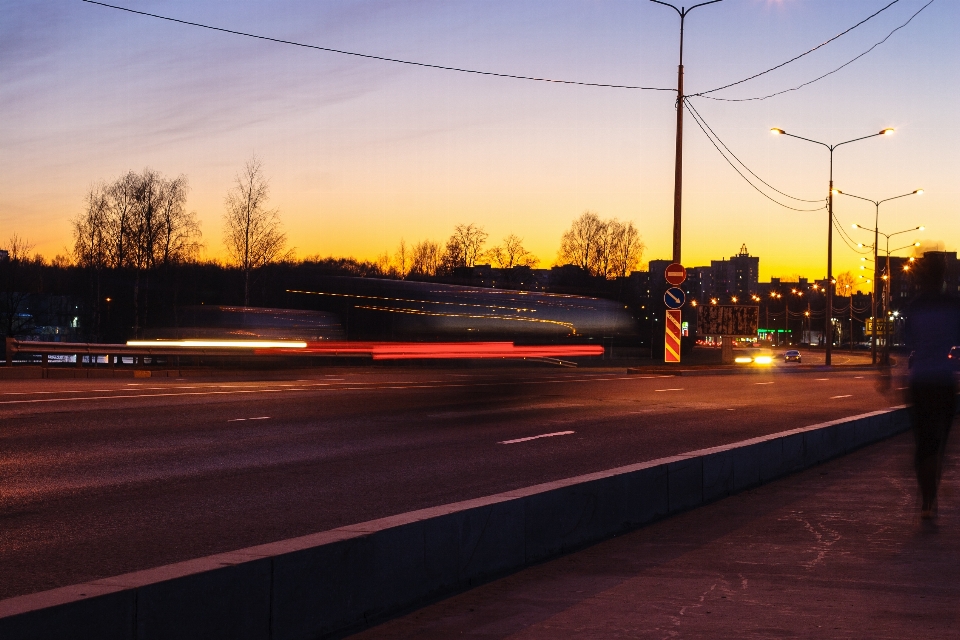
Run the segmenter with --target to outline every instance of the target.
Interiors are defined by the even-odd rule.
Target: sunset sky
[[[548,266],[554,263],[562,231],[584,210],[636,223],[647,247],[644,259],[670,257],[676,93],[564,85],[475,75],[376,61],[284,45],[163,21],[73,0],[4,0],[0,38],[0,248],[16,232],[49,258],[71,246],[70,221],[81,209],[90,184],[145,167],[190,178],[189,206],[202,221],[206,257],[222,257],[221,223],[223,200],[235,173],[254,152],[262,159],[292,247],[300,257],[317,254],[371,259],[400,241],[446,240],[455,224],[473,222],[485,227],[492,243],[513,232]],[[835,152],[835,184],[845,191],[878,200],[922,187],[927,192],[881,206],[881,230],[894,231],[923,224],[927,231],[902,237],[956,250],[960,237],[958,161],[960,157],[960,70],[956,40],[960,1],[936,0],[874,51],[814,85],[760,102],[723,102],[696,97],[694,105],[718,135],[755,173],[781,191],[807,200],[826,197],[829,153],[821,147],[768,133],[772,126],[826,142],[839,142],[895,126],[897,133],[842,147]],[[307,2],[300,0],[114,0],[117,5],[216,26],[331,48],[477,70],[599,83],[675,88],[679,19],[671,9],[642,0],[384,0]],[[825,275],[827,212],[795,212],[770,203],[733,171],[687,114],[685,121],[684,263],[691,267],[735,254],[743,243],[760,259],[761,276]],[[686,20],[686,93],[708,90],[770,68],[834,36],[890,3],[886,0],[729,0],[692,11]],[[880,15],[812,54],[753,81],[710,95],[732,98],[759,96],[790,88],[832,70],[874,45],[929,1],[900,0]],[[840,197],[835,207],[842,226],[873,223],[873,205]],[[857,268],[859,256],[835,238],[835,272]]]

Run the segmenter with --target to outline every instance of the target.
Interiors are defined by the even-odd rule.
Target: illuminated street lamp
[[[925,229],[923,225],[889,234],[884,233],[875,228],[868,228],[855,223],[852,228],[874,232],[876,238],[881,235],[885,237],[886,249],[885,247],[886,261],[883,279],[885,283],[884,303],[885,315],[889,313],[891,281],[890,262],[890,254],[906,248],[921,246],[919,242],[914,243],[893,249],[889,248],[890,238],[902,234]],[[885,365],[889,365],[889,352],[887,324],[885,317],[884,326],[884,350],[881,363]],[[872,333],[872,343],[873,363],[876,364],[876,327]],[[877,299],[875,295],[873,307],[873,318],[877,319],[876,306]],[[873,246],[876,266],[878,242],[875,242]],[[875,293],[879,283],[875,278],[874,287]]]
[[[787,133],[784,129],[773,127],[770,131],[775,135],[783,135],[823,146],[827,148],[830,154],[830,173],[828,197],[828,213],[827,276],[828,281],[832,281],[832,252],[833,218],[833,152],[837,147],[854,142],[878,136],[890,135],[894,133],[894,128],[886,128],[877,133],[849,140],[832,145]],[[829,287],[826,293],[826,312],[825,316],[826,343],[825,362],[827,366],[831,365],[832,341],[832,318],[833,288]]]
[[[882,203],[912,195],[923,195],[924,189],[916,189],[911,192],[888,198],[879,201],[843,192],[837,189],[833,189],[834,193],[866,201],[875,204],[875,229],[879,227],[879,207]],[[876,306],[879,299],[879,295],[877,290],[879,283],[875,281],[873,289],[872,314],[875,319],[877,316],[877,311]],[[877,348],[875,330],[871,336],[871,348],[872,364],[877,364]],[[877,259],[878,235],[879,234],[875,233],[874,250],[874,265],[876,265]],[[857,224],[853,226],[857,229]]]

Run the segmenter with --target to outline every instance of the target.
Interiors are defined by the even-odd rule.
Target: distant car
[[[784,353],[784,362],[796,361],[794,362],[801,363],[801,353],[797,350],[790,350]]]

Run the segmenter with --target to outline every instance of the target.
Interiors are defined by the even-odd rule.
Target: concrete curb
[[[107,640],[248,638],[277,640],[318,638],[361,627],[399,611],[655,521],[784,476],[902,432],[909,427],[907,411],[902,406],[712,448],[389,517],[301,537],[0,601],[0,637],[7,639],[69,638]]]

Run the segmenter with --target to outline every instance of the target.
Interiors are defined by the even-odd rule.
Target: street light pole
[[[825,324],[826,349],[825,356],[825,365],[830,366],[832,362],[832,338],[833,286],[832,268],[833,204],[833,151],[840,146],[854,142],[882,135],[888,135],[894,132],[894,128],[885,128],[878,133],[849,140],[832,145],[806,138],[790,134],[779,128],[771,128],[771,132],[777,135],[783,135],[823,146],[829,150],[830,156],[830,169],[828,199],[827,281]]]
[[[878,283],[876,276],[878,253],[879,206],[886,202],[911,195],[923,195],[924,189],[916,189],[914,191],[878,201],[837,190],[834,191],[839,194],[873,203],[875,206],[875,225],[874,230],[875,234],[873,263],[874,273],[873,291],[871,301],[872,308],[871,311],[874,322],[874,328],[871,334],[871,360],[873,365],[877,365],[877,348],[876,333],[877,305],[879,300]]]
[[[688,9],[683,7],[679,8],[662,0],[650,0],[655,3],[670,7],[676,11],[680,18],[680,44],[678,74],[676,140],[675,163],[674,221],[673,230],[673,246],[672,261],[677,264],[681,264],[681,227],[682,193],[682,152],[684,97],[683,78],[683,58],[684,26],[685,16],[698,7],[722,1],[723,0],[711,0],[694,5]]]
[[[888,334],[887,327],[889,319],[888,317],[890,312],[892,275],[890,271],[890,255],[894,252],[906,248],[921,246],[919,242],[917,242],[890,250],[889,245],[890,238],[894,236],[919,230],[924,230],[925,226],[919,226],[889,234],[882,233],[876,228],[868,228],[855,223],[852,227],[874,232],[877,239],[879,235],[885,236],[886,246],[886,260],[885,273],[883,277],[885,282],[884,303],[884,349],[881,360],[881,364],[885,365],[889,364],[889,355]],[[874,335],[876,332],[876,326],[874,326]],[[874,247],[876,253],[877,242]],[[922,190],[917,190],[917,192],[922,192]],[[875,272],[875,281],[877,280]],[[874,320],[876,323],[876,315]]]

